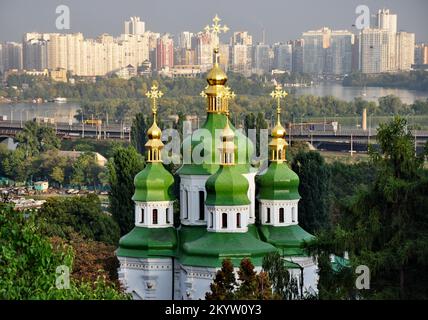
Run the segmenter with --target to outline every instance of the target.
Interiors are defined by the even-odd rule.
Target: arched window
[[[158,224],[158,211],[157,209],[153,209],[153,224]]]
[[[222,213],[222,228],[225,229],[227,228],[227,213]]]
[[[237,213],[236,220],[236,226],[237,228],[241,228],[241,214],[239,213]]]
[[[140,223],[143,224],[144,224],[144,208],[141,208],[141,216]]]
[[[213,212],[210,212],[210,228],[213,228],[213,220],[214,220],[213,216]]]
[[[296,222],[295,209],[295,207],[292,207],[292,222]]]
[[[204,220],[205,218],[204,214],[205,212],[205,204],[204,206],[205,196],[204,191],[199,191],[199,220]]]
[[[280,223],[284,223],[284,208],[280,208],[279,213],[279,221]]]
[[[166,223],[169,224],[170,223],[169,216],[169,208],[166,208]]]
[[[185,206],[184,211],[185,209],[185,219],[188,219],[189,217],[188,212],[189,214],[189,210],[188,206],[189,208],[188,196],[188,192],[186,189],[184,193]]]
[[[271,217],[271,215],[270,208],[267,208],[267,212],[266,223],[270,223]]]

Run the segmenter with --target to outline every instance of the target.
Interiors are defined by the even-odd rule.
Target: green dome
[[[192,151],[197,147],[204,150],[200,154],[209,157],[208,163],[197,164],[193,163],[189,164],[184,164],[178,171],[179,174],[184,175],[212,175],[219,169],[219,158],[216,163],[216,153],[220,144],[220,139],[215,141],[216,130],[223,130],[226,125],[227,116],[223,114],[208,113],[207,118],[201,129],[207,129],[212,135],[212,140],[197,139],[191,136],[186,137],[183,142],[183,154],[192,154]],[[235,139],[234,141],[237,148],[235,152],[235,166],[243,173],[247,173],[251,171],[250,163],[254,150],[254,146],[251,140],[243,133],[239,131],[230,123],[230,127],[235,134]],[[243,144],[244,140],[247,147],[245,148],[239,148],[238,139]]]
[[[175,199],[172,191],[174,183],[174,179],[170,172],[166,170],[161,162],[157,162],[155,163],[148,163],[144,169],[136,175],[134,179],[135,192],[131,200],[144,202],[153,201],[170,201]]]
[[[208,178],[205,185],[207,193],[206,204],[209,205],[244,205],[251,204],[247,194],[249,186],[248,180],[241,174],[236,166],[221,166],[219,170],[213,175]]]
[[[289,168],[288,164],[286,163],[271,162],[267,170],[264,174],[256,176],[256,182],[259,189],[259,193],[258,198],[264,200],[290,200],[301,199],[298,191],[299,183],[299,178],[297,174]]]

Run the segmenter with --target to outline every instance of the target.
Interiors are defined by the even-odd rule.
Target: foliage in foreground
[[[378,131],[379,152],[372,150],[370,154],[371,162],[376,170],[374,181],[365,189],[360,190],[347,204],[343,204],[341,217],[337,226],[331,230],[320,233],[315,241],[308,244],[308,249],[320,259],[320,275],[319,290],[321,299],[352,299],[356,297],[368,299],[428,299],[428,279],[426,272],[428,264],[428,172],[423,167],[428,148],[423,155],[415,156],[413,135],[407,130],[406,121],[398,117],[389,123],[381,125]],[[352,273],[330,271],[327,261],[329,253],[341,254],[345,251],[349,252]],[[367,265],[370,270],[370,290],[355,290],[355,270],[357,265]]]
[[[298,299],[299,295],[297,281],[289,272],[285,267],[284,262],[278,252],[264,257],[263,262],[263,270],[258,273],[254,270],[254,266],[249,258],[242,259],[240,263],[239,270],[237,271],[238,279],[236,277],[232,261],[228,259],[223,260],[221,269],[217,271],[214,281],[210,285],[210,292],[206,293],[206,300],[262,300],[283,299],[285,300]]]
[[[63,245],[53,246],[47,237],[41,234],[36,225],[31,213],[15,212],[11,206],[0,204],[0,211],[0,299],[110,299],[129,299],[128,295],[124,294],[114,285],[99,276],[96,282],[78,281],[70,277],[69,289],[57,289],[56,282],[60,274],[56,272],[58,267],[63,266],[68,267],[71,273],[73,262],[73,252],[70,246]]]
[[[110,244],[117,244],[118,242],[120,233],[118,225],[111,217],[102,211],[100,201],[97,195],[93,194],[89,194],[85,196],[80,196],[57,198],[50,198],[43,205],[37,215],[37,219],[41,227],[42,233],[51,236],[58,236],[64,239],[71,240],[74,233],[79,233],[83,238],[102,242]]]

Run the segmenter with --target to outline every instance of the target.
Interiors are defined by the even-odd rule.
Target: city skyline
[[[207,2],[201,5],[200,1],[188,0],[179,2],[163,1],[154,3],[129,0],[114,4],[109,4],[109,10],[102,9],[103,15],[95,14],[102,2],[98,0],[93,1],[89,4],[79,0],[70,1],[44,0],[45,6],[34,6],[23,0],[19,0],[12,3],[0,3],[0,41],[20,41],[24,33],[34,31],[40,32],[81,33],[88,38],[94,38],[104,33],[116,36],[123,33],[123,22],[133,16],[140,16],[142,21],[146,22],[146,30],[177,35],[182,31],[198,32],[202,30],[206,20],[217,12],[228,24],[233,31],[247,31],[254,36],[254,42],[261,42],[264,29],[266,36],[266,43],[272,43],[300,38],[302,32],[308,30],[316,30],[324,26],[334,29],[341,29],[356,32],[357,30],[353,25],[356,19],[355,8],[361,4],[368,5],[371,10],[371,14],[375,14],[377,10],[386,7],[399,14],[398,30],[416,33],[416,42],[428,42],[428,23],[424,16],[428,8],[428,2],[421,0],[412,1],[411,7],[403,1],[399,3],[385,0],[372,1],[352,0],[345,3],[339,0],[327,0],[322,3],[311,0],[303,0],[296,3],[291,1],[281,2],[270,0],[259,3],[254,3],[251,7],[245,6],[243,1],[239,0],[234,2],[235,10],[231,10],[231,4],[223,0],[219,0],[215,4]],[[71,21],[69,30],[57,30],[54,25],[57,15],[55,12],[56,6],[66,4],[70,9],[70,15]],[[198,2],[197,15],[192,14],[193,10],[187,8],[194,8]],[[308,3],[313,10],[307,12]],[[286,12],[282,17],[277,15]],[[27,10],[30,5],[32,10]]]

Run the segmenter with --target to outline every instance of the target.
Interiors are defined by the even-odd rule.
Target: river
[[[339,99],[347,101],[352,101],[355,97],[360,97],[365,100],[377,102],[380,97],[390,95],[394,95],[400,98],[404,104],[411,104],[416,100],[424,100],[428,99],[428,92],[417,91],[404,89],[400,89],[376,87],[368,87],[364,88],[358,87],[345,87],[340,84],[330,83],[323,83],[319,85],[310,87],[296,88],[294,92],[298,95],[333,96]]]
[[[294,92],[298,95],[305,95],[326,96],[330,95],[342,100],[351,101],[357,96],[369,101],[377,101],[381,96],[392,95],[398,96],[404,103],[410,104],[419,99],[422,100],[428,99],[428,92],[422,92],[403,89],[392,89],[377,87],[368,87],[364,89],[357,87],[344,87],[339,84],[329,83],[325,83],[316,86],[304,88],[296,88]],[[0,115],[6,115],[8,119],[17,120],[30,120],[36,117],[42,117],[55,118],[57,122],[77,122],[74,116],[80,107],[79,103],[44,103],[40,104],[26,103],[19,103],[15,104],[0,104]]]

